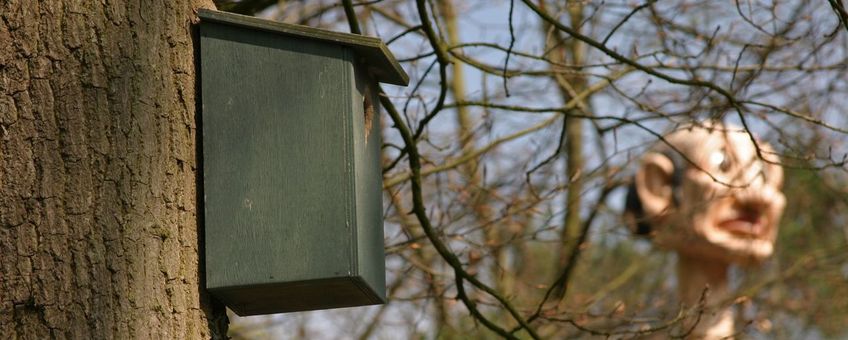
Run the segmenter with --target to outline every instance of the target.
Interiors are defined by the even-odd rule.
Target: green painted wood
[[[402,68],[384,43],[378,38],[332,31],[300,25],[289,24],[242,15],[206,9],[199,9],[198,14],[203,22],[214,22],[229,25],[246,27],[255,30],[263,30],[277,34],[325,42],[341,46],[346,46],[354,50],[357,56],[361,58],[365,68],[377,81],[390,84],[407,86],[409,81],[409,77]]]
[[[354,177],[357,225],[366,226],[378,225],[382,227],[383,217],[382,194],[381,135],[380,130],[379,99],[375,91],[369,90],[375,88],[374,83],[364,72],[359,72],[353,79],[353,101],[352,106],[354,110],[352,125],[354,158],[356,173]],[[356,241],[358,263],[385,263],[383,233],[375,233],[373,228],[357,228]],[[385,296],[385,268],[371,265],[358,268],[361,277],[367,282],[372,283],[376,294],[380,296]],[[366,115],[366,110],[369,105],[371,112]]]
[[[250,315],[374,304],[385,302],[385,267],[383,249],[379,116],[376,106],[371,116],[371,130],[368,134],[364,95],[368,94],[370,103],[378,103],[371,80],[374,75],[362,64],[356,48],[324,39],[314,39],[218,20],[204,20],[200,23],[205,261],[207,289],[240,315]]]

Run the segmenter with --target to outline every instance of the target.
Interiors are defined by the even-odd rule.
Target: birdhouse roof
[[[324,42],[349,47],[363,60],[368,73],[378,82],[404,86],[408,84],[409,78],[387,47],[379,38],[339,32],[299,25],[289,24],[242,15],[206,9],[199,9],[198,15],[202,21],[210,22],[262,30],[272,33],[287,36]]]

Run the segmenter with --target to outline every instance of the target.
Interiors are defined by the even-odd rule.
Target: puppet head
[[[735,126],[722,124],[705,124],[685,127],[667,135],[643,157],[627,196],[626,222],[638,234],[649,235],[657,245],[693,257],[745,265],[762,261],[772,254],[778,225],[785,203],[785,198],[781,191],[783,172],[771,147],[759,140],[755,145],[746,131]],[[756,153],[760,149],[761,159]]]

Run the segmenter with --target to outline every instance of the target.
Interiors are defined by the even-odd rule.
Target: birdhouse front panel
[[[202,134],[206,288],[240,315],[247,315],[352,306],[384,302],[385,296],[385,269],[383,249],[379,116],[374,76],[366,72],[368,61],[357,42],[362,36],[346,42],[336,39],[345,35],[212,11],[201,11],[200,15]]]

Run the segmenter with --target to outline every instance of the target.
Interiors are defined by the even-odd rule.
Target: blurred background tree
[[[738,296],[726,304],[736,306],[738,332],[745,338],[838,338],[848,336],[848,180],[846,169],[848,121],[843,113],[848,91],[848,14],[840,1],[569,1],[506,0],[490,1],[423,0],[325,1],[217,0],[218,9],[288,22],[382,37],[413,79],[409,88],[384,87],[384,127],[385,237],[389,302],[385,306],[236,319],[230,329],[233,338],[486,338],[634,337],[653,333],[680,337],[679,318],[699,312],[675,302],[674,255],[652,248],[649,241],[632,236],[620,220],[624,193],[636,158],[662,134],[689,123],[713,119],[739,125],[775,145],[785,167],[787,204],[774,257],[760,267],[736,270],[730,275]]]

